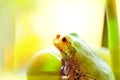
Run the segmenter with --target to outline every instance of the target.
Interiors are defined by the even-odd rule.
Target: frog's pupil
[[[61,40],[64,42],[68,41],[67,40],[65,37]]]

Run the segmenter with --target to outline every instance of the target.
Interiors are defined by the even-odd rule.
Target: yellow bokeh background
[[[3,3],[7,5],[5,5],[5,10],[6,8],[11,12],[13,13],[9,14],[13,17],[12,21],[9,20],[7,25],[1,23],[0,25],[1,29],[4,29],[4,32],[9,35],[2,36],[3,40],[1,38],[1,42],[7,39],[8,41],[7,41],[2,44],[6,47],[4,47],[3,56],[4,57],[3,61],[3,65],[1,65],[0,66],[1,70],[2,68],[1,66],[3,66],[5,71],[15,71],[13,72],[25,71],[28,63],[29,63],[29,61],[32,57],[34,55],[38,52],[44,49],[54,47],[52,43],[52,40],[56,34],[60,33],[64,33],[75,32],[79,34],[83,40],[85,40],[88,45],[92,47],[101,47],[102,33],[103,30],[105,2],[104,0],[17,0],[10,2],[10,0],[8,0],[7,4],[4,0]],[[117,4],[118,18],[119,20],[120,9],[119,11],[119,6],[120,0],[117,0]],[[0,8],[3,13],[3,18],[0,19],[2,21],[7,14],[4,15],[4,6]],[[10,40],[6,38],[7,36],[12,37],[10,43],[9,41]],[[10,33],[6,33],[7,32],[13,32],[12,34]],[[8,31],[5,31],[7,27]],[[6,17],[4,22],[6,22]],[[1,53],[2,55],[2,51],[1,49]],[[1,34],[3,34],[2,31]],[[13,11],[10,10],[12,9]]]

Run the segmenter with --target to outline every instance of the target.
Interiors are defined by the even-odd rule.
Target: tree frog
[[[62,56],[61,63],[61,68],[60,72],[61,80],[115,80],[114,75],[111,69],[100,56],[98,56],[84,41],[76,34],[78,33],[68,33],[70,34],[62,35],[58,34],[53,40],[53,42],[56,47],[60,52]]]

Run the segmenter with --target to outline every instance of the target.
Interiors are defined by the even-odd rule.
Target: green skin
[[[54,42],[54,44],[61,53],[62,57],[62,65],[60,75],[61,73],[61,80],[115,80],[113,73],[111,69],[105,62],[105,61],[100,58],[93,50],[88,47],[88,45],[86,45],[84,41],[82,41],[76,33],[72,33],[65,35],[66,36],[57,35],[53,42]]]

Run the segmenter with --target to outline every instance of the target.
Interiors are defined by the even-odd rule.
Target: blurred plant
[[[119,42],[120,44],[119,40],[120,42],[119,37],[119,32],[118,21],[117,17],[116,4],[116,0],[107,0],[106,3],[107,18],[108,32],[108,41],[110,53],[111,59],[111,66],[115,75],[116,79],[116,80],[120,80],[120,75],[119,77],[120,73],[120,46]]]
[[[34,55],[30,62],[29,66],[28,64],[27,75],[27,80],[40,80],[38,79],[44,80],[48,80],[49,77],[49,80],[59,80],[60,74],[59,76],[61,64],[61,56],[59,52],[55,49],[53,48],[54,49],[49,48],[51,49],[46,49],[41,51]]]

